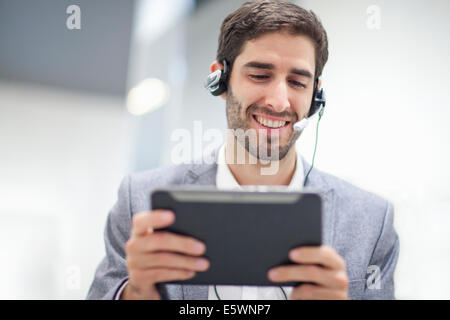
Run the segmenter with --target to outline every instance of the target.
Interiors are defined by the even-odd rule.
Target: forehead
[[[297,68],[301,68],[309,70],[314,75],[315,61],[315,50],[313,41],[308,36],[302,35],[293,35],[286,32],[274,32],[272,33],[267,33],[256,38],[245,42],[240,54],[237,56],[234,64],[238,67],[241,67],[249,61],[257,61],[274,64],[276,68],[284,69]]]

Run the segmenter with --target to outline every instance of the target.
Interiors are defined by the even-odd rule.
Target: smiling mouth
[[[260,115],[253,114],[253,118],[260,124],[265,127],[273,129],[276,129],[281,128],[287,126],[290,122],[291,121],[279,120],[273,119],[265,117],[264,117]]]

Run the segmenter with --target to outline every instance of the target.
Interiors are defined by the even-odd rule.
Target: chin
[[[290,149],[289,147],[285,145],[280,147],[279,146],[273,147],[266,147],[262,150],[258,147],[250,147],[247,143],[246,148],[246,149],[251,155],[259,160],[268,161],[279,161],[284,159],[288,153]]]

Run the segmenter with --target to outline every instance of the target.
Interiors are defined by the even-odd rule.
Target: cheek
[[[265,94],[264,89],[260,87],[256,87],[250,84],[244,83],[239,87],[239,92],[235,94],[240,97],[239,98],[240,102],[242,105],[244,110],[243,111],[245,114],[246,109],[251,105],[255,104],[259,106],[262,106],[262,102]],[[234,89],[233,92],[235,92]]]
[[[299,97],[298,97],[293,109],[294,109],[298,116],[307,116],[308,113],[311,105],[311,96],[309,95],[303,95]]]

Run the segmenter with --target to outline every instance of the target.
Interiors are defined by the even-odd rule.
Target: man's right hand
[[[132,225],[131,236],[125,247],[127,265],[129,280],[120,298],[123,299],[147,299],[158,300],[161,298],[155,283],[162,282],[180,280],[185,280],[194,277],[196,271],[206,271],[209,267],[209,260],[199,257],[205,253],[207,247],[203,243],[193,238],[172,233],[165,231],[154,231],[157,229],[166,227],[172,224],[175,220],[175,214],[167,210],[154,210],[137,213],[133,216]]]

